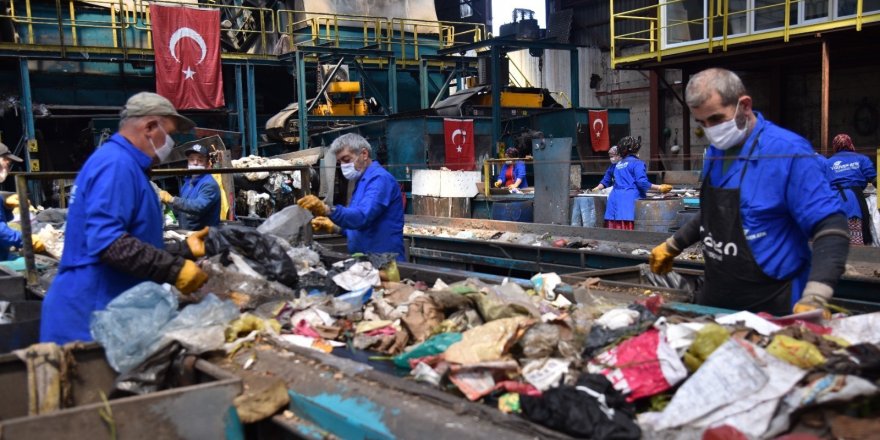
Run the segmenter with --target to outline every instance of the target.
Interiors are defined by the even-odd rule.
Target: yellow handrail
[[[864,11],[864,0],[857,0],[855,14],[843,17],[830,14],[824,19],[812,19],[808,22],[791,19],[791,14],[804,0],[779,0],[775,3],[731,11],[730,0],[710,0],[702,17],[686,17],[682,20],[665,20],[664,16],[670,17],[666,7],[680,3],[684,0],[658,1],[654,4],[624,11],[616,11],[612,0],[610,4],[610,24],[612,67],[624,62],[635,62],[654,58],[661,61],[662,56],[703,51],[710,53],[719,45],[724,52],[732,45],[777,39],[788,42],[791,36],[806,35],[851,27],[857,31],[861,31],[863,23],[880,23],[880,10]],[[782,12],[780,26],[767,29],[756,29],[755,20],[743,20],[743,17],[753,17],[765,11]],[[704,24],[705,33],[694,36],[685,36],[686,41],[676,41],[672,44],[666,44],[671,30],[695,24]],[[751,28],[743,30],[739,27],[734,28],[735,34],[731,34],[731,19],[747,23]],[[625,55],[619,54],[622,42],[633,42],[638,44]],[[624,23],[642,23],[633,30],[632,26],[622,33],[618,33]]]

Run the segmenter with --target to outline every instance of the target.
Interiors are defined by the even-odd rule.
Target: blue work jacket
[[[826,160],[826,166],[827,177],[834,191],[842,192],[845,199],[841,198],[842,205],[847,218],[862,218],[862,213],[859,202],[853,193],[845,189],[851,188],[860,193],[864,191],[868,183],[874,181],[878,176],[874,165],[868,157],[851,151],[841,151]]]
[[[614,165],[613,178],[614,183],[613,188],[608,197],[604,219],[611,221],[634,221],[636,200],[645,196],[651,185],[647,177],[645,164],[635,156],[630,155],[621,159],[618,163]]]
[[[63,254],[58,273],[46,295],[42,308],[40,341],[60,344],[75,340],[90,341],[89,323],[93,311],[105,309],[107,304],[118,295],[146,279],[120,272],[101,262],[100,255],[113,242],[126,234],[159,248],[163,247],[163,219],[161,206],[146,174],[152,163],[152,159],[136,148],[126,139],[117,133],[94,152],[80,171],[71,190]]]
[[[12,212],[5,207],[5,197],[0,202],[0,261],[4,261],[9,259],[9,251],[10,247],[21,248],[23,245],[21,232],[13,229],[7,225],[7,221],[12,219]]]
[[[349,253],[382,253],[393,252],[398,254],[397,261],[405,261],[403,237],[404,213],[401,193],[398,183],[391,174],[374,161],[365,171],[356,184],[351,201],[347,207],[337,205],[330,216],[331,220],[342,229],[347,238]]]
[[[521,182],[518,188],[523,188],[528,186],[528,182],[526,176],[526,167],[524,161],[515,161],[513,165],[513,180],[515,183],[516,179],[521,179]],[[506,175],[508,168],[511,166],[505,162],[502,166],[501,171],[499,175],[496,179],[496,181],[500,180],[504,184],[506,185]]]
[[[817,154],[806,139],[765,119],[762,114],[756,112],[757,122],[740,152],[730,165],[727,172],[723,172],[723,151],[710,146],[704,159],[703,178],[710,175],[712,186],[740,190],[740,209],[745,236],[756,261],[766,275],[777,279],[793,281],[792,296],[795,300],[800,297],[810,271],[811,252],[808,243],[817,224],[832,214],[843,213],[838,195],[831,187],[826,177],[824,158]],[[749,159],[749,149],[760,132],[760,137]],[[740,179],[743,167],[748,160],[748,167],[744,177]]]
[[[608,188],[614,186],[613,175],[617,164],[611,164],[608,168],[600,183],[604,188]]]
[[[219,187],[213,177],[209,174],[205,174],[186,178],[180,192],[180,196],[174,199],[171,205],[173,211],[181,229],[188,230],[199,230],[207,226],[217,226],[220,222],[219,216],[221,205],[221,195]]]

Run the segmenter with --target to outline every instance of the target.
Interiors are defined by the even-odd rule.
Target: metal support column
[[[460,92],[464,87],[463,81],[464,67],[461,62],[456,62],[456,88],[457,86],[456,92]]]
[[[235,65],[235,83],[236,99],[237,127],[241,134],[240,141],[241,139],[242,154],[247,156],[247,141],[245,125],[245,114],[242,77],[241,65]]]
[[[389,113],[392,114],[397,112],[398,99],[396,59],[393,55],[388,58],[388,87]]]
[[[31,143],[36,146],[35,130],[32,101],[28,62],[27,58],[19,58],[22,96],[21,102],[22,106],[22,114],[24,125],[26,139],[25,158],[25,165],[28,172],[40,170],[32,170],[32,165],[30,152],[31,148]]]
[[[428,84],[428,59],[422,58],[419,62],[419,74],[420,96],[420,109],[426,109],[429,107]]]
[[[305,54],[298,50],[295,55],[295,67],[297,86],[298,113],[299,125],[299,138],[300,150],[304,150],[308,148],[308,135],[307,112],[305,58]]]
[[[662,101],[660,97],[659,77],[663,71],[651,70],[649,76],[650,91],[649,92],[649,135],[650,157],[648,163],[648,170],[659,170],[664,169],[660,154],[663,145],[665,147],[665,138],[662,134],[661,126],[663,125],[663,112],[661,106]]]
[[[500,148],[499,144],[501,132],[501,105],[500,101],[501,93],[501,84],[500,73],[501,59],[504,55],[499,47],[493,45],[490,50],[491,63],[492,103],[492,149],[491,154],[496,157],[499,153]]]
[[[572,108],[576,108],[579,107],[579,86],[580,82],[579,71],[579,54],[577,49],[570,50],[570,64],[571,86],[571,94],[570,99]]]
[[[247,129],[249,140],[249,146],[251,154],[259,155],[257,129],[257,117],[256,100],[255,81],[254,66],[250,64],[246,65],[248,96],[248,125]]]

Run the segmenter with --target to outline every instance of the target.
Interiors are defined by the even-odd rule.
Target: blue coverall
[[[623,158],[614,166],[613,179],[614,183],[613,190],[609,193],[604,219],[608,221],[634,221],[636,200],[645,196],[651,185],[647,177],[645,164],[635,156],[630,155]]]
[[[213,177],[208,174],[185,178],[179,197],[174,198],[171,206],[181,229],[188,230],[199,230],[207,226],[218,226],[220,222],[219,216],[221,205],[221,195],[219,187]]]

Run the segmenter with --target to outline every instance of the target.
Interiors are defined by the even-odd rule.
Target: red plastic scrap
[[[653,294],[645,299],[636,301],[637,303],[646,307],[649,311],[655,315],[657,315],[664,303],[664,300],[662,296],[658,294]]]
[[[530,396],[533,397],[540,397],[542,394],[540,390],[529,384],[509,380],[496,383],[494,390],[503,390],[507,392]]]

